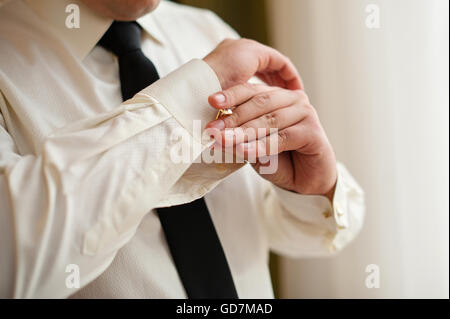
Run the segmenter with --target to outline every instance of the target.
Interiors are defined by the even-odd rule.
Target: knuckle
[[[262,107],[266,106],[269,102],[271,98],[270,94],[268,93],[261,93],[256,95],[252,98],[252,102],[258,107]]]
[[[319,120],[318,117],[308,117],[310,118],[306,119],[305,123],[308,127],[309,132],[311,139],[315,140],[322,135],[323,130],[322,128]]]
[[[270,128],[274,128],[278,127],[278,115],[274,112],[270,113],[268,113],[263,116],[263,119],[266,127]]]
[[[312,130],[313,135],[321,135],[322,133],[322,128],[319,120],[317,116],[313,116],[315,117],[312,117],[310,121],[309,120],[311,130]]]
[[[238,116],[237,112],[233,112],[233,113],[225,117],[224,120],[226,127],[234,127],[238,125],[238,121],[239,115]]]
[[[286,146],[289,136],[289,134],[287,130],[283,130],[278,132],[278,147],[282,149],[285,144]]]
[[[303,106],[306,110],[311,112],[314,111],[314,107],[309,103],[303,103]]]
[[[304,90],[302,90],[298,89],[298,90],[291,91],[296,94],[297,94],[298,97],[302,97],[302,99],[305,95],[306,97],[306,94]]]
[[[255,84],[254,84],[247,82],[245,83],[243,83],[242,86],[245,90],[250,91],[252,92],[256,90],[256,88]]]
[[[310,115],[313,115],[311,116],[317,117],[317,112],[313,105],[309,103],[306,103],[305,106]]]
[[[304,90],[296,90],[292,92],[295,94],[296,94],[297,98],[302,101],[306,101],[310,102],[309,101],[308,97]]]

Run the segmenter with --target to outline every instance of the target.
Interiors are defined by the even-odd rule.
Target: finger
[[[258,73],[256,76],[264,82],[269,86],[284,88],[288,88],[289,90],[289,84],[284,80],[281,77],[278,73],[274,72],[269,72],[271,73]]]
[[[285,151],[289,151],[301,149],[310,143],[314,138],[314,130],[310,130],[308,125],[303,121],[295,125],[279,131],[275,133],[257,140],[251,141],[247,143],[241,143],[236,146],[236,151],[239,156],[249,160],[266,156],[275,155]]]
[[[275,72],[269,72],[271,73],[266,73],[265,78],[267,79],[268,83],[268,85],[282,88],[286,88],[287,87],[287,83],[283,80],[279,74]]]
[[[208,100],[211,106],[218,109],[222,109],[231,108],[241,104],[247,101],[252,97],[258,93],[271,91],[275,89],[263,84],[243,83],[232,87],[226,90],[221,91],[209,96]]]
[[[263,50],[266,51],[260,54],[259,63],[257,73],[267,73],[274,72],[278,73],[280,77],[284,80],[286,84],[285,88],[292,90],[296,90],[303,89],[303,87],[300,76],[297,71],[291,60],[276,50],[267,46],[263,46]]]
[[[235,128],[240,126],[245,123],[271,112],[284,107],[289,106],[297,102],[304,94],[299,91],[291,91],[283,89],[277,89],[273,91],[259,93],[246,102],[234,108],[232,114],[221,119],[224,122],[225,128]]]
[[[232,143],[237,144],[248,142],[258,139],[260,139],[273,133],[274,129],[279,131],[299,123],[309,115],[309,110],[301,105],[295,104],[263,115],[242,125],[234,130],[233,134],[224,134],[223,139],[228,146]]]

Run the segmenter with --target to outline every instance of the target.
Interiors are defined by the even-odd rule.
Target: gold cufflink
[[[217,114],[215,119],[217,120],[218,119],[221,117],[230,115],[233,113],[231,109],[220,109]],[[228,166],[227,163],[215,163],[216,170],[221,173],[223,173],[227,171],[228,170]]]
[[[216,116],[216,120],[223,116],[231,115],[233,113],[231,109],[220,109],[217,114]]]

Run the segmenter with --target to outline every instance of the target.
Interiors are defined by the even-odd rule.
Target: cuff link
[[[336,203],[335,206],[338,216],[342,216],[344,215],[341,205],[338,204],[340,203]]]
[[[230,109],[220,109],[217,114],[215,119],[217,120],[218,119],[223,116],[227,116],[232,114],[234,112]]]
[[[229,166],[227,163],[215,163],[215,167],[218,172],[223,174],[224,173],[228,170]],[[228,116],[232,114],[232,109],[220,109],[217,114],[215,120],[219,119],[219,118],[224,116]]]

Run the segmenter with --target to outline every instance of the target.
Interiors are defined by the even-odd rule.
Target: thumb
[[[278,51],[265,45],[261,45],[258,62],[257,76],[262,80],[266,82],[270,82],[269,85],[277,85],[292,90],[303,90],[303,84],[299,74],[296,68],[290,59],[282,54]]]

